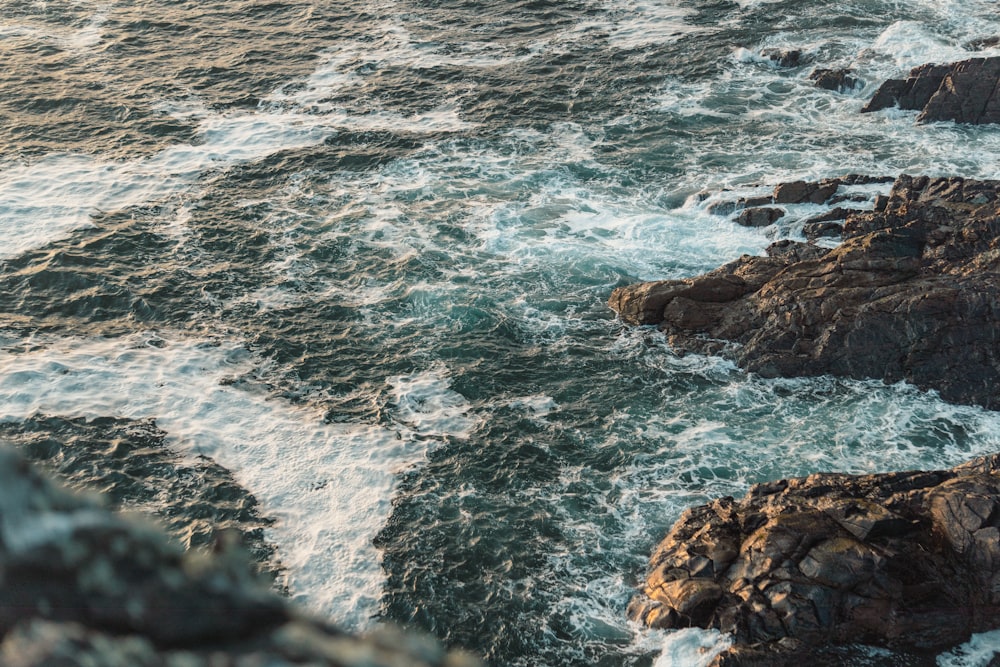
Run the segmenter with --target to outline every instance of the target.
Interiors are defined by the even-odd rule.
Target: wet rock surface
[[[772,224],[785,215],[784,209],[768,207],[758,207],[756,208],[744,208],[734,220],[734,221],[743,226],[752,227],[764,227]]]
[[[756,485],[740,501],[727,497],[686,511],[652,555],[644,588],[629,605],[630,617],[653,628],[706,627],[733,634],[734,646],[716,659],[715,666],[794,665],[808,658],[815,665],[856,664],[858,643],[892,650],[871,664],[933,664],[933,654],[968,640],[970,634],[1000,627],[1000,455],[980,458],[950,470],[901,472],[870,475],[820,474]]]
[[[319,620],[309,618],[268,588],[240,546],[221,538],[212,552],[186,550],[166,537],[157,526],[113,512],[102,497],[78,495],[57,486],[7,446],[0,447],[0,664],[11,667],[110,665],[149,666],[288,665],[299,664],[378,667],[393,665],[435,666],[442,665],[465,666],[479,664],[465,655],[449,654],[430,640],[385,630],[363,639],[354,638]]]
[[[862,82],[853,75],[853,70],[847,68],[837,69],[818,68],[809,74],[809,79],[814,82],[815,86],[821,88],[837,92],[844,92],[852,90],[861,86]]]
[[[895,106],[905,110],[921,110],[917,122],[952,121],[959,123],[978,124],[1000,123],[1000,57],[976,58],[944,65],[928,64],[913,68],[906,79],[889,80],[882,84],[861,112],[871,112]]]
[[[768,59],[779,67],[788,68],[797,67],[811,59],[800,49],[766,48],[761,51],[761,56]]]
[[[842,244],[831,250],[804,243],[785,241],[770,246],[765,257],[744,256],[700,277],[630,285],[616,289],[608,302],[628,324],[658,324],[676,350],[729,356],[745,369],[767,376],[829,375],[911,382],[921,388],[937,390],[945,400],[1000,409],[1000,262],[1000,182],[901,176],[872,212],[848,214]],[[782,198],[812,197],[811,188],[794,184],[782,190]]]

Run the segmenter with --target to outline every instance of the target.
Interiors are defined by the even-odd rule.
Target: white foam
[[[381,196],[391,200],[410,192],[432,193],[462,205],[468,228],[479,236],[483,250],[525,269],[533,265],[551,272],[554,262],[583,274],[612,257],[614,262],[635,271],[641,279],[661,278],[667,272],[716,265],[745,253],[759,254],[769,242],[759,230],[738,227],[696,208],[670,209],[659,207],[643,192],[624,194],[614,186],[618,174],[602,166],[594,157],[600,142],[572,123],[553,124],[548,134],[520,132],[510,138],[533,144],[519,160],[488,150],[470,152],[467,146],[438,146],[433,163],[400,161],[380,180]],[[584,184],[560,170],[551,168],[553,164],[574,163],[605,172],[605,184],[593,180]]]
[[[512,55],[506,47],[493,42],[465,42],[459,50],[446,50],[438,42],[414,40],[409,30],[399,22],[388,22],[369,30],[366,41],[341,39],[325,53],[320,64],[302,85],[283,86],[267,98],[266,102],[290,105],[315,112],[326,113],[337,110],[338,106],[330,98],[365,85],[367,78],[386,68],[405,67],[416,69],[428,69],[436,67],[452,67],[488,69],[532,58],[532,53]]]
[[[659,111],[683,118],[702,118],[717,130],[698,134],[697,143],[676,152],[686,174],[677,184],[692,192],[798,180],[815,180],[850,172],[880,175],[911,173],[934,175],[961,175],[972,178],[1000,178],[1000,165],[991,157],[1000,153],[1000,134],[983,127],[957,126],[951,123],[915,124],[916,112],[904,112],[894,109],[864,115],[859,112],[881,81],[906,73],[896,63],[870,59],[854,63],[859,76],[868,83],[865,87],[839,93],[816,88],[804,72],[797,74],[763,65],[748,56],[735,56],[730,62],[730,72],[714,80],[697,83],[667,80],[658,94]]]
[[[936,662],[939,667],[987,667],[996,656],[1000,654],[1000,629],[988,632],[974,634],[969,641],[954,649],[938,656]]]
[[[59,239],[76,230],[92,226],[92,214],[119,210],[144,203],[162,201],[185,192],[204,171],[266,156],[279,150],[312,145],[320,142],[331,132],[311,118],[293,115],[250,114],[233,116],[209,116],[200,129],[204,142],[198,145],[176,145],[152,156],[129,161],[105,161],[92,156],[68,154],[50,154],[32,163],[9,166],[0,173],[0,258],[12,257]]]
[[[110,5],[102,5],[98,10],[87,22],[84,26],[78,29],[63,39],[63,43],[70,49],[74,51],[80,51],[91,50],[101,42],[103,38],[103,27],[107,20],[107,13],[110,9]]]
[[[946,36],[941,34],[933,27],[918,21],[895,21],[885,29],[870,47],[871,52],[890,58],[898,69],[908,71],[914,67],[928,63],[945,63],[969,58],[969,53]]]
[[[154,418],[168,434],[168,443],[182,453],[207,455],[232,471],[236,479],[260,500],[267,514],[279,520],[267,535],[277,543],[282,564],[287,567],[292,596],[349,628],[363,628],[377,610],[383,579],[379,553],[372,544],[372,536],[387,519],[396,472],[403,466],[420,461],[433,443],[427,436],[439,433],[461,434],[472,426],[461,396],[447,389],[443,368],[395,380],[391,392],[399,404],[400,420],[413,425],[394,429],[360,424],[326,424],[318,410],[291,405],[245,385],[241,388],[222,381],[256,371],[260,363],[238,343],[134,336],[124,339],[89,339],[35,340],[30,352],[0,349],[0,421],[22,420],[38,413],[74,417]]]
[[[698,628],[687,628],[668,633],[664,639],[662,652],[652,667],[708,667],[714,658],[727,649],[733,644],[730,635],[725,635],[716,630],[705,630]]]
[[[107,15],[113,4],[103,3],[93,8],[94,12],[81,27],[73,29],[60,27],[56,28],[49,26],[44,30],[31,25],[17,24],[4,21],[0,17],[0,39],[9,38],[27,38],[39,43],[51,44],[70,52],[74,56],[86,55],[94,52],[94,47],[100,44],[103,39],[103,27],[107,20]]]
[[[419,133],[458,132],[473,126],[460,118],[460,109],[451,102],[421,114],[406,115],[376,107],[366,112],[352,112],[319,101],[351,78],[336,74],[352,56],[368,52],[370,45],[357,43],[349,54],[330,58],[317,68],[302,91],[289,96],[279,89],[260,110],[249,113],[214,113],[196,99],[161,102],[158,111],[189,122],[197,121],[198,143],[172,146],[152,156],[122,161],[103,160],[90,155],[51,154],[29,163],[0,165],[0,258],[11,257],[45,245],[92,225],[92,215],[185,196],[200,175],[209,170],[263,158],[276,152],[317,145],[339,130],[362,131],[383,130]],[[71,38],[81,46],[90,45],[99,33],[105,14],[97,13],[81,34]],[[0,35],[36,35],[37,31],[20,26],[2,26]],[[403,50],[400,60],[413,56],[412,48]],[[290,108],[282,108],[279,102],[292,103]]]
[[[427,370],[407,375],[394,376],[387,379],[396,408],[393,413],[394,419],[408,426],[421,435],[429,435],[468,438],[477,422],[467,414],[471,406],[464,397],[451,389],[446,370],[439,364]]]
[[[705,31],[703,27],[694,26],[686,20],[696,12],[692,9],[662,2],[637,0],[626,0],[622,2],[608,3],[607,8],[612,18],[609,42],[612,47],[623,50],[641,48],[649,45],[672,42],[689,35]]]
[[[743,9],[750,9],[755,8],[761,5],[773,4],[782,1],[780,0],[733,0]]]
[[[159,202],[184,195],[205,171],[262,158],[279,151],[305,147],[320,143],[337,129],[362,130],[400,128],[416,131],[452,131],[463,127],[452,110],[441,109],[409,118],[390,113],[376,113],[359,116],[346,114],[319,116],[290,113],[261,113],[230,115],[209,115],[198,130],[204,142],[174,146],[152,156],[129,161],[104,161],[91,156],[67,154],[48,155],[32,163],[10,166],[0,172],[0,258],[13,257],[64,237],[74,231],[92,226],[92,214],[115,211],[149,202]]]

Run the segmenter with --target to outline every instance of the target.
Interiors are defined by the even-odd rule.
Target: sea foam
[[[371,539],[387,518],[397,472],[421,460],[434,442],[430,434],[460,435],[471,426],[461,396],[450,390],[442,367],[393,380],[386,389],[394,398],[398,426],[324,423],[319,409],[292,405],[245,381],[234,383],[233,378],[251,378],[262,363],[237,342],[164,337],[146,334],[120,339],[34,339],[29,352],[15,342],[0,349],[0,421],[19,421],[36,414],[91,418],[102,416],[153,418],[168,434],[167,443],[182,454],[208,456],[233,472],[235,478],[261,501],[266,513],[278,520],[267,536],[275,542],[293,597],[351,629],[365,628],[377,610],[383,579],[380,556]]]

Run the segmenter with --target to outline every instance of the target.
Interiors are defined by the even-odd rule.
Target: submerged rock
[[[761,51],[761,56],[767,58],[778,66],[788,68],[797,67],[809,60],[800,49],[767,48]]]
[[[917,122],[950,121],[972,124],[1000,123],[1000,57],[976,58],[944,65],[927,64],[914,68],[906,79],[891,80],[884,82],[861,112],[871,112],[895,106],[905,110],[921,110]]]
[[[1000,46],[1000,36],[991,36],[974,39],[967,42],[963,45],[964,49],[975,51],[980,51]]]
[[[831,375],[910,382],[924,389],[936,389],[945,400],[1000,409],[1000,242],[1000,181],[900,176],[878,211],[848,215],[844,230],[845,241],[833,250],[786,242],[768,248],[768,257],[744,256],[705,275],[691,279],[638,284],[615,289],[608,303],[629,324],[659,324],[676,350],[726,354],[745,369],[767,376]],[[725,289],[706,289],[710,285],[725,285]]]
[[[796,665],[806,658],[815,664],[845,664],[843,648],[857,643],[878,646],[899,652],[888,664],[928,663],[933,654],[968,640],[971,634],[1000,627],[1000,455],[993,455],[945,471],[892,473],[869,475],[820,474],[756,485],[740,501],[727,497],[685,512],[653,554],[643,590],[629,605],[628,616],[653,628],[706,627],[733,634],[734,646],[715,660],[715,666]]]
[[[837,69],[817,68],[809,75],[809,79],[813,81],[815,86],[821,88],[837,92],[844,92],[855,89],[860,86],[862,82],[852,75],[854,71],[848,68]]]
[[[10,667],[113,665],[152,666],[266,665],[278,667],[302,664],[348,667],[475,665],[477,661],[459,654],[447,654],[435,642],[387,630],[366,639],[354,638],[317,619],[308,618],[267,587],[241,548],[222,539],[213,553],[183,550],[156,527],[111,511],[102,497],[77,495],[56,486],[10,449],[0,446],[0,664]]]
[[[877,177],[855,174],[850,174],[845,176],[817,181],[797,181],[780,183],[774,187],[772,194],[752,197],[744,197],[713,202],[706,207],[706,212],[716,215],[728,215],[741,211],[733,221],[748,226],[764,226],[772,223],[786,214],[786,210],[773,208],[772,204],[825,204],[830,205],[847,201],[868,201],[869,196],[857,193],[837,194],[841,186],[851,186],[893,182],[895,177]],[[838,208],[834,211],[843,211]]]

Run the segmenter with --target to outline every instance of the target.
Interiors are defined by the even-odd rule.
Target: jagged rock
[[[823,238],[836,238],[841,236],[843,231],[843,225],[835,222],[822,221],[818,222],[807,222],[803,223],[803,234],[808,241],[813,241]]]
[[[814,182],[798,181],[780,184],[775,188],[773,199],[775,203],[784,203],[788,204],[807,203],[821,204],[825,202],[837,192],[840,183],[834,179],[830,181]]]
[[[857,209],[846,209],[841,207],[837,207],[826,212],[810,218],[805,221],[807,224],[812,223],[819,223],[837,220],[846,220],[850,215],[864,213],[865,211]]]
[[[4,445],[0,449],[0,663],[8,667],[85,667],[95,665],[142,667],[240,665],[287,666],[305,664],[343,667],[438,666],[469,667],[479,663],[466,655],[445,653],[435,642],[387,630],[364,639],[352,637],[322,621],[308,618],[267,587],[240,546],[221,540],[213,553],[185,550],[167,538],[158,527],[111,511],[102,497],[77,495],[55,485]]]
[[[1000,46],[1000,36],[991,36],[982,38],[975,39],[968,42],[963,45],[966,50],[979,51]]]
[[[834,197],[841,186],[862,185],[893,182],[896,177],[884,177],[853,174],[814,182],[798,181],[778,184],[770,196],[743,197],[735,200],[724,200],[711,203],[706,209],[708,213],[718,215],[729,215],[741,209],[767,208],[776,203],[792,204],[809,203],[815,204],[836,203],[849,200],[856,201],[866,201],[868,197],[855,193]]]
[[[763,227],[772,224],[785,215],[785,211],[782,209],[767,207],[762,207],[758,208],[746,208],[733,220],[742,226],[753,227]]]
[[[807,60],[800,49],[790,49],[768,48],[761,51],[761,56],[767,58],[780,67],[787,67],[785,68],[797,67],[802,64]]]
[[[740,501],[727,497],[686,511],[652,555],[644,589],[629,603],[629,617],[656,628],[700,626],[733,634],[734,646],[716,659],[715,666],[796,665],[806,658],[813,664],[836,664],[837,648],[861,642],[900,652],[899,665],[914,659],[925,664],[931,655],[968,640],[971,634],[1000,627],[1000,455],[993,455],[945,471],[888,473],[871,475],[820,474],[756,485]]]
[[[745,256],[704,276],[671,284],[689,286],[704,280],[731,281],[741,288],[702,302],[688,287],[651,291],[647,284],[620,287],[611,296],[609,303],[628,324],[659,324],[675,349],[705,353],[723,352],[747,370],[767,376],[831,375],[910,382],[924,389],[936,389],[945,400],[1000,409],[1000,204],[1000,181],[900,176],[880,211],[850,215],[845,223],[843,244],[832,250],[817,249],[819,256],[769,251],[768,257]]]
[[[862,84],[860,80],[852,76],[853,70],[848,68],[838,69],[817,68],[809,75],[809,79],[814,82],[815,86],[821,88],[837,92],[845,92],[859,87]]]
[[[708,213],[716,215],[729,215],[740,209],[761,207],[769,205],[774,202],[771,196],[757,196],[759,197],[740,198],[737,200],[726,200],[712,203],[706,209]]]
[[[1000,57],[986,58],[976,58],[944,65],[926,64],[913,69],[906,80],[889,80],[882,85],[861,112],[871,112],[894,106],[907,110],[921,110],[917,122],[950,121],[973,124],[1000,123]]]

